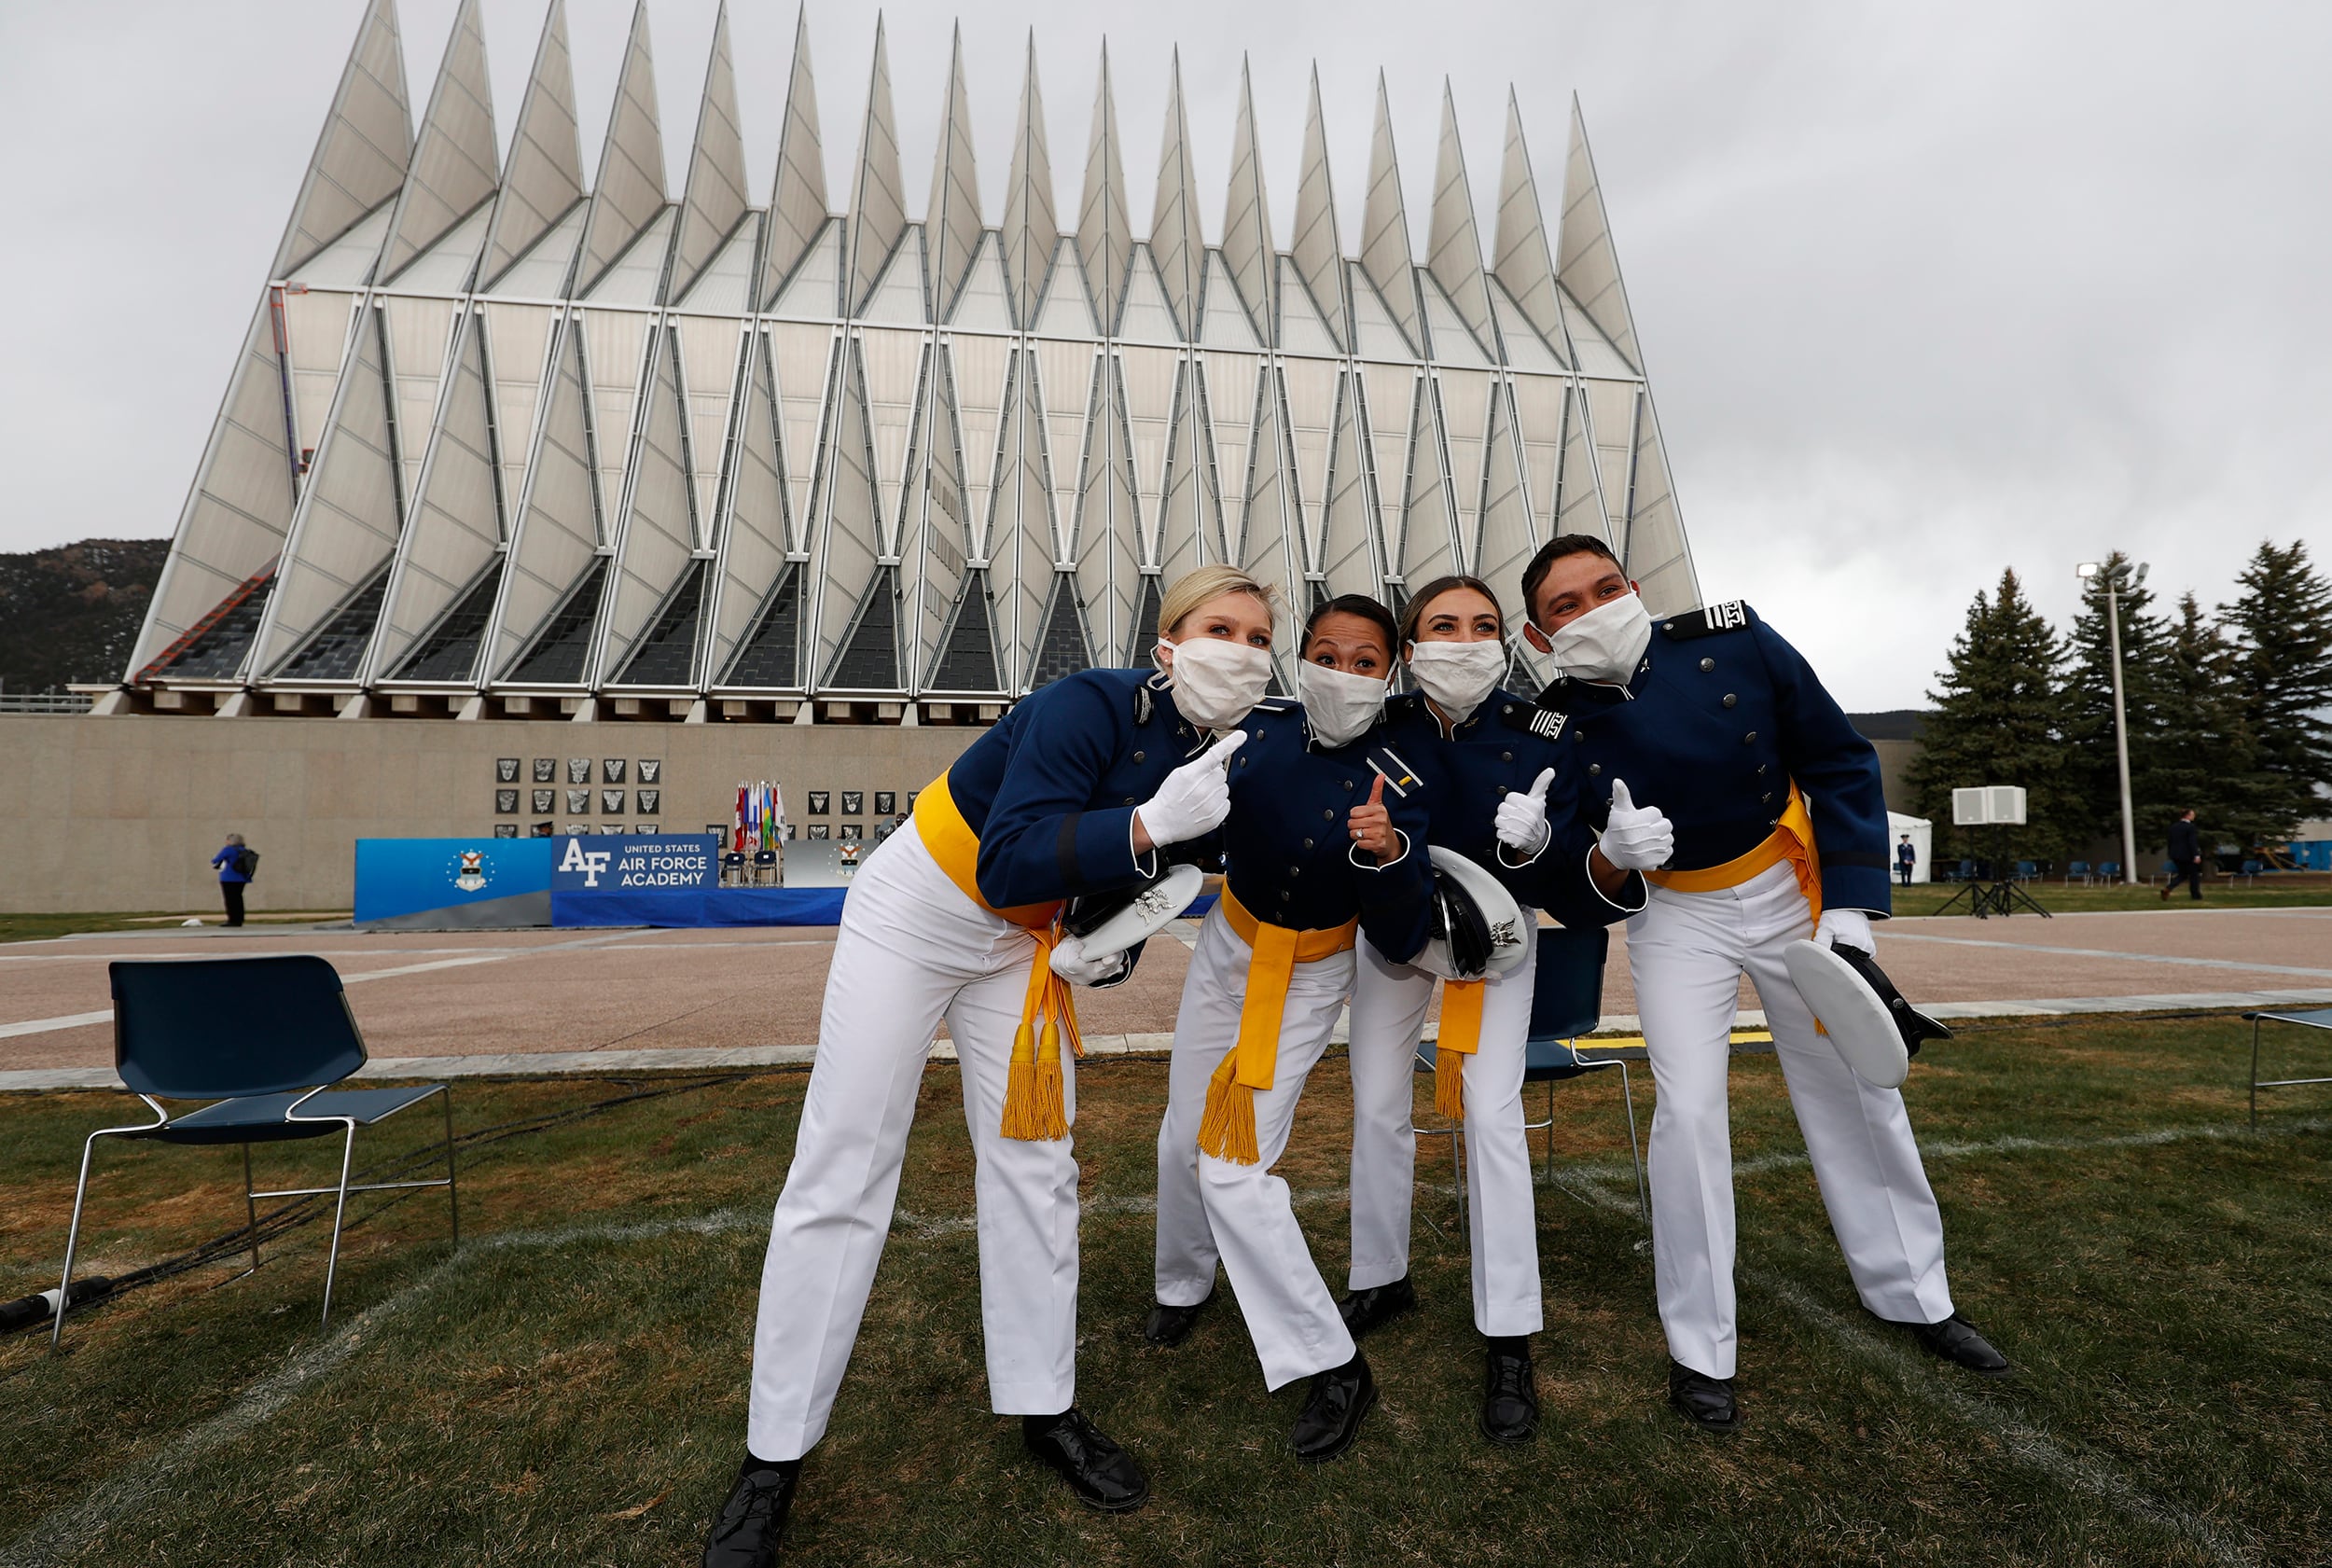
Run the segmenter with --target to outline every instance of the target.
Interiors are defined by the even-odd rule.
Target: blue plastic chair
[[[2015,864],[2014,880],[2020,882],[2029,882],[2036,879],[2037,873],[2035,863],[2030,860],[2017,860]]]
[[[2121,863],[2115,861],[2106,861],[2100,864],[2098,870],[2100,880],[2109,884],[2118,882],[2123,869]]]
[[[1542,928],[1538,933],[1531,1018],[1526,1046],[1524,1081],[1548,1085],[1547,1119],[1525,1122],[1525,1131],[1547,1131],[1547,1168],[1552,1170],[1553,1085],[1604,1069],[1619,1069],[1638,1187],[1640,1215],[1648,1217],[1648,1200],[1627,1062],[1621,1059],[1590,1057],[1578,1051],[1575,1042],[1600,1024],[1603,974],[1609,945],[1607,929]],[[1464,1223],[1465,1186],[1461,1128],[1455,1126],[1416,1129],[1419,1136],[1449,1136],[1451,1141],[1461,1228]],[[1434,1042],[1422,1042],[1417,1052],[1418,1070],[1431,1072],[1437,1060]]]
[[[94,1146],[100,1138],[114,1137],[182,1145],[242,1144],[253,1270],[259,1266],[256,1200],[334,1195],[336,1203],[321,1323],[327,1325],[347,1198],[353,1192],[440,1186],[448,1189],[454,1245],[460,1243],[449,1084],[331,1091],[365,1063],[366,1050],[338,973],[325,959],[311,954],[174,962],[114,962],[110,966],[118,1074],[155,1114],[152,1123],[97,1130],[84,1143],[51,1345],[61,1339]],[[444,1096],[446,1177],[356,1185],[349,1183],[354,1134],[432,1095]],[[249,1145],[328,1136],[339,1131],[345,1139],[338,1186],[254,1192]],[[174,1117],[160,1101],[212,1100],[200,1109]]]
[[[2079,860],[2070,861],[2067,867],[2065,881],[2069,886],[2077,877],[2085,887],[2092,881],[2093,876],[2089,863]]]
[[[2261,862],[2256,859],[2244,859],[2235,875],[2243,879],[2247,885],[2256,883],[2256,880],[2263,868]]]

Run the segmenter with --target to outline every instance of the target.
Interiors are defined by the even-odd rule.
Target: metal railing
[[[0,713],[23,713],[77,715],[90,713],[95,700],[90,695],[75,693],[0,693]]]

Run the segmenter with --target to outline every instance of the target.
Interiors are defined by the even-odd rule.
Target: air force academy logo
[[[470,850],[459,851],[457,868],[452,879],[453,885],[464,893],[477,893],[487,887],[491,879],[483,865],[484,852]]]
[[[613,856],[606,851],[585,852],[579,839],[569,837],[564,853],[558,867],[561,872],[582,872],[585,876],[585,887],[597,889],[599,876],[606,870]]]

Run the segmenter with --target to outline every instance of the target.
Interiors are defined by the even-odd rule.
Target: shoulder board
[[[1156,701],[1146,682],[1137,684],[1133,689],[1133,717],[1136,727],[1147,724],[1155,714]]]
[[[1660,630],[1669,639],[1684,641],[1725,631],[1744,629],[1751,623],[1751,612],[1745,602],[1735,600],[1694,609],[1660,621]]]
[[[1529,732],[1548,740],[1559,738],[1568,719],[1569,714],[1515,701],[1501,702],[1501,720],[1507,728]]]
[[[1257,702],[1253,713],[1284,714],[1296,711],[1297,705],[1293,699],[1283,697],[1266,697]]]

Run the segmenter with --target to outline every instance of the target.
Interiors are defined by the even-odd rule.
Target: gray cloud
[[[1413,225],[1423,229],[1444,73],[1452,80],[1477,204],[1493,202],[1508,83],[1518,95],[1546,200],[1560,187],[1570,93],[1583,100],[1704,590],[1751,600],[1816,659],[1850,707],[1917,702],[1971,593],[2014,564],[2053,615],[2071,608],[2074,563],[2118,546],[2154,562],[2157,581],[2218,600],[2259,537],[2306,537],[2332,559],[2332,352],[2323,257],[2332,238],[2332,101],[2318,78],[2332,51],[2332,11],[2306,5],[1237,5],[1201,0],[1180,7],[990,7],[964,14],[966,64],[991,222],[996,217],[1027,31],[1036,28],[1056,182],[1075,201],[1104,28],[1136,223],[1148,215],[1170,51],[1179,48],[1199,173],[1210,192],[1226,181],[1242,53],[1251,65],[1275,222],[1287,241],[1309,67],[1317,59],[1347,247],[1354,245],[1377,70],[1385,68]],[[356,7],[233,4],[10,7],[0,23],[0,210],[11,215],[0,281],[13,305],[0,332],[0,549],[170,531],[354,26]],[[911,206],[926,188],[953,9],[890,5],[886,35]],[[830,5],[810,13],[832,190],[842,200],[864,107],[872,12]],[[731,15],[756,198],[770,177],[794,9],[741,2]],[[668,159],[677,194],[713,21],[711,0],[656,0],[652,11]],[[595,164],[629,0],[575,0],[569,8],[588,168]],[[542,15],[539,4],[486,0],[498,120],[507,143]],[[400,11],[417,113],[451,19],[454,0],[405,0]]]

